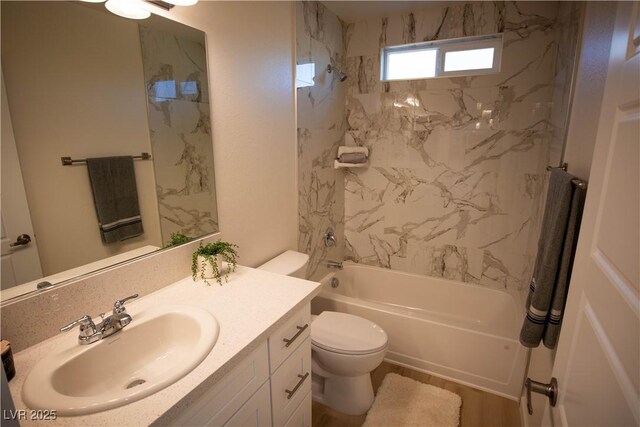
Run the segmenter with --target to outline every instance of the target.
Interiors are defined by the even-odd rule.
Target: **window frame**
[[[380,81],[398,81],[430,79],[435,78],[483,75],[499,73],[501,69],[503,45],[503,33],[496,34],[449,39],[424,42],[393,46],[388,46],[381,48],[381,57]],[[389,52],[415,51],[416,50],[437,50],[435,77],[423,77],[412,79],[391,79],[387,78],[388,72],[388,62],[387,57]],[[455,52],[480,49],[486,48],[494,48],[493,63],[491,68],[481,69],[469,69],[445,72],[444,68],[447,52]]]

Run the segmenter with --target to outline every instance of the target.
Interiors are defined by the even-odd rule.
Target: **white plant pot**
[[[203,275],[205,279],[214,279],[215,277],[214,271],[211,263],[207,261],[207,259],[199,255],[197,259],[198,265],[197,277],[201,279],[201,272],[204,271]],[[217,255],[214,258],[217,264],[218,271],[221,276],[224,272],[224,265],[221,257]],[[202,269],[204,265],[204,270]]]

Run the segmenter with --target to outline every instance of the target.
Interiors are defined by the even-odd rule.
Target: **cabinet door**
[[[310,338],[306,338],[299,346],[276,371],[271,378],[271,385],[273,420],[275,426],[283,426],[311,390],[311,351]]]
[[[312,419],[312,394],[313,393],[309,392],[300,405],[294,412],[284,426],[285,427],[311,427]]]
[[[228,373],[215,385],[187,408],[177,417],[171,421],[170,425],[183,426],[217,426],[221,425],[231,418],[265,381],[267,382],[269,371],[266,341]]]
[[[270,398],[269,381],[266,381],[260,389],[223,425],[226,427],[266,427],[271,426],[271,405]]]

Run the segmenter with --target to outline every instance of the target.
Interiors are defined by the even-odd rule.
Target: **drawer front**
[[[271,426],[271,418],[272,420],[269,383],[267,380],[263,385],[224,425],[231,427],[239,426],[246,427],[266,427]]]
[[[308,304],[292,316],[289,320],[270,336],[269,341],[269,346],[270,368],[272,373],[287,359],[310,334],[311,320],[310,305]]]
[[[221,379],[213,388],[208,391],[195,402],[186,408],[183,413],[170,423],[173,425],[188,426],[220,426],[230,419],[269,377],[268,352],[266,341]]]
[[[275,426],[283,426],[311,390],[311,352],[310,339],[308,336],[271,377],[271,386],[273,421]]]
[[[285,427],[311,427],[312,423],[312,394],[310,391],[303,400],[298,408],[294,412],[284,426]]]

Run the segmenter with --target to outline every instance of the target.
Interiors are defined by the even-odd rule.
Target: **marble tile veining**
[[[344,145],[345,129],[345,105],[346,83],[335,78],[335,73],[328,73],[326,67],[330,64],[344,70],[344,56],[343,23],[321,3],[313,1],[296,2],[297,20],[297,63],[314,62],[316,73],[313,86],[297,89],[298,137],[298,173],[299,201],[298,205],[299,233],[298,250],[310,255],[307,277],[318,280],[327,273],[326,260],[342,261],[343,257],[344,239],[344,171],[334,169],[333,164],[339,146]],[[333,229],[338,240],[338,246],[326,247],[322,238],[329,226]]]
[[[189,236],[198,236],[218,231],[211,137],[211,128],[205,48],[203,44],[193,39],[162,32],[140,25],[140,33],[143,55],[143,62],[147,91],[148,115],[160,217],[160,224],[163,242],[168,242],[172,233],[179,232]]]
[[[343,220],[345,260],[503,289],[522,290],[528,284],[536,251],[546,184],[546,169],[563,143],[569,89],[580,13],[576,2],[476,2],[460,3],[342,25],[343,47],[338,43],[336,18],[318,2],[299,2],[298,59],[314,60],[318,71],[329,61],[342,66],[349,76],[343,87],[328,84],[321,72],[313,88],[298,89],[298,129],[300,208],[300,249],[312,253],[311,275],[321,272],[316,263],[328,253],[317,245],[324,227]],[[500,73],[485,75],[387,82],[380,81],[380,49],[385,46],[498,33],[503,33],[504,43]],[[332,173],[329,164],[338,144],[366,146],[370,151],[369,167]],[[342,176],[344,192],[339,191]]]

